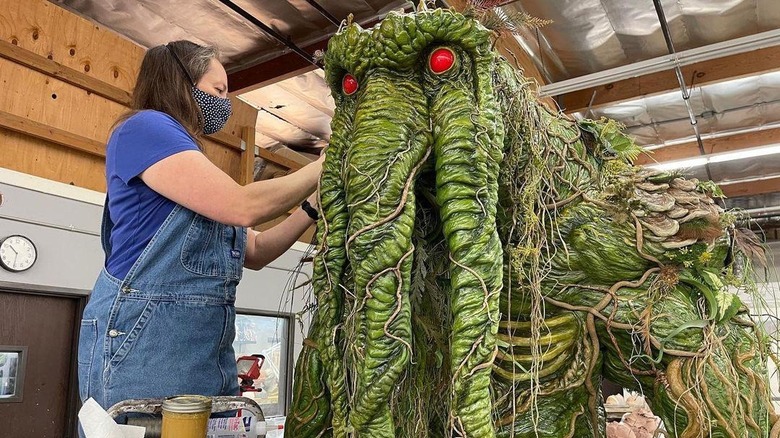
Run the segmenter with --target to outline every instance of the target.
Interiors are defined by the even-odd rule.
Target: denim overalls
[[[104,268],[98,277],[81,321],[78,356],[78,372],[80,396],[82,402],[91,397],[106,409],[120,401],[137,398],[157,398],[180,394],[221,395],[239,395],[235,357],[232,345],[235,333],[235,297],[236,287],[242,275],[246,243],[246,230],[241,227],[226,226],[177,205],[169,215],[123,280],[111,276]],[[113,226],[105,204],[101,237],[107,257],[111,250],[109,237]]]

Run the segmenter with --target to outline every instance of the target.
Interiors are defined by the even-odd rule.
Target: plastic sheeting
[[[755,130],[767,127],[780,126],[780,71],[693,88],[690,92],[690,100],[702,137]],[[628,133],[640,144],[650,146],[674,142],[695,140],[694,132],[680,90],[595,109],[586,116],[591,118],[608,117],[620,121],[626,125]],[[772,156],[709,164],[713,179],[717,181],[729,181],[758,176],[780,174],[780,156]],[[693,169],[694,175],[707,177],[698,169]]]
[[[550,80],[554,82],[633,63],[667,54],[667,49],[652,0],[519,0],[505,7],[506,12],[524,11],[535,17],[553,20],[552,24],[542,27],[539,31],[540,52],[534,32],[526,33],[527,46],[534,49],[536,58],[545,62],[543,68],[550,73]],[[663,0],[662,3],[676,50],[680,51],[780,28],[780,0]]]
[[[289,51],[285,46],[275,40],[216,0],[50,0],[104,25],[146,47],[150,47],[180,39],[187,39],[202,44],[213,44],[221,49],[226,66],[230,72],[243,66],[271,59]],[[336,26],[332,24],[305,0],[234,0],[235,3],[281,34],[288,36],[297,46],[305,46],[320,40],[336,31]],[[379,16],[391,10],[400,8],[410,2],[401,0],[316,0],[320,5],[337,19],[345,19],[351,12],[359,23]]]
[[[240,98],[259,109],[257,128],[258,143],[265,147],[281,143],[299,149],[303,148],[322,147],[331,136],[330,122],[335,105],[320,69],[243,94]]]
[[[690,92],[690,103],[697,120],[702,136],[780,124],[780,71],[693,88]],[[638,99],[592,110],[587,116],[592,117],[609,117],[619,120],[625,124],[629,133],[642,145],[657,145],[676,140],[693,139],[693,132],[686,107],[680,91],[676,91]]]

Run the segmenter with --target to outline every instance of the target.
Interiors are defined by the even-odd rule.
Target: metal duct
[[[666,59],[665,69],[672,68],[668,64],[669,56],[656,14],[649,1],[603,0],[519,0],[506,8],[520,8],[532,16],[552,20],[552,24],[540,28],[540,32],[550,44],[551,51],[541,48],[545,60],[558,57],[567,68],[563,70],[549,69],[557,82],[661,57]],[[662,0],[668,26],[677,50],[681,52],[761,33],[780,29],[780,2],[773,0]],[[717,53],[725,48],[713,46]]]

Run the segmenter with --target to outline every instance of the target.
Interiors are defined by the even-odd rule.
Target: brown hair
[[[202,114],[191,93],[191,88],[206,72],[212,59],[218,59],[219,55],[218,49],[213,46],[202,46],[186,40],[180,40],[148,49],[143,59],[132,96],[130,111],[119,118],[114,126],[118,126],[123,121],[140,111],[150,109],[166,113],[182,124],[192,137],[196,138],[203,134]]]

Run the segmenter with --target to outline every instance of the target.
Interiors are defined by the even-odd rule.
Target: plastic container
[[[266,434],[266,438],[284,438],[284,426],[286,417],[272,417],[266,418],[265,424]]]
[[[207,438],[256,438],[259,436],[264,436],[264,432],[261,433],[257,430],[258,424],[254,416],[243,416],[241,417],[215,418],[209,418],[208,427]]]
[[[196,395],[173,396],[163,401],[162,405],[163,417],[161,438],[204,438],[206,435],[208,422],[211,412],[212,402],[210,398]]]

